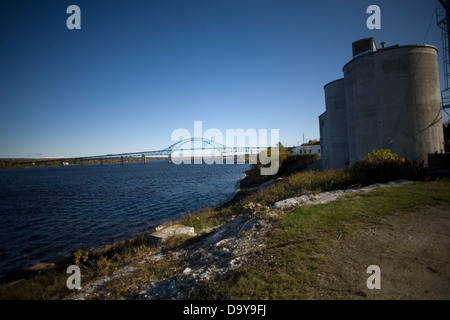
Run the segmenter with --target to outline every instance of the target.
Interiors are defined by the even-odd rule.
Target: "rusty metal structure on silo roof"
[[[444,146],[438,66],[437,48],[428,45],[384,46],[378,49],[373,37],[353,42],[353,59],[343,67],[344,78],[340,96],[337,100],[342,101],[342,90],[345,90],[345,119],[338,120],[335,115],[336,101],[332,98],[327,99],[333,82],[325,87],[326,103],[326,112],[320,118],[325,119],[324,126],[321,130],[323,143],[322,150],[332,149],[330,144],[333,140],[347,140],[347,144],[328,154],[322,153],[323,168],[344,167],[341,159],[342,153],[348,152],[348,163],[353,163],[364,157],[370,152],[377,149],[389,149],[408,160],[428,163],[428,153],[443,153]],[[347,130],[335,131],[336,122],[340,122]],[[339,139],[333,137],[340,133]]]

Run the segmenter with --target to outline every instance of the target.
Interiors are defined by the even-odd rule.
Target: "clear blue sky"
[[[0,6],[0,157],[38,157],[95,155],[163,149],[171,144],[171,133],[179,127],[193,131],[194,120],[203,120],[203,128],[232,129],[279,129],[281,143],[291,146],[304,139],[319,139],[318,116],[325,110],[323,85],[343,76],[342,68],[352,57],[351,43],[361,38],[374,37],[378,45],[384,40],[387,44],[430,44],[442,49],[440,29],[436,25],[435,9],[438,0],[400,0],[390,1],[341,0],[304,1],[296,0],[130,0],[103,1],[95,0],[46,0],[38,1],[2,0]],[[368,30],[366,8],[373,3],[381,7],[381,30]],[[81,30],[68,30],[66,9],[73,3],[81,8]],[[439,59],[442,86],[442,54],[440,50]]]

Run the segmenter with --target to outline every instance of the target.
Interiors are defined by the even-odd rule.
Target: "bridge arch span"
[[[212,148],[217,150],[221,152],[221,153],[225,151],[227,148],[226,146],[220,143],[213,140],[208,139],[201,137],[203,138],[196,137],[192,137],[190,138],[184,139],[177,142],[173,144],[164,150],[166,150],[172,152],[179,150],[181,150],[181,147],[186,144],[191,144],[197,142],[201,142],[202,144],[202,150],[203,148],[204,150],[203,145],[206,144],[210,145]]]

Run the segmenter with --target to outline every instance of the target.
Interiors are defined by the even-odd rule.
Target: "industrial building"
[[[302,146],[297,146],[293,148],[293,154],[317,154],[320,158],[321,152],[321,146],[319,145],[300,145]]]
[[[343,66],[344,77],[324,86],[326,110],[319,118],[322,165],[323,169],[344,167],[357,161],[375,149],[389,149],[400,156],[412,161],[428,163],[428,154],[444,153],[444,143],[437,53],[437,47],[428,45],[384,46],[377,48],[374,38],[367,38],[353,43],[353,59]]]

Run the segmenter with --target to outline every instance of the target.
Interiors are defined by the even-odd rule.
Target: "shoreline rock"
[[[177,224],[165,227],[149,235],[148,243],[150,247],[156,247],[162,244],[170,237],[175,236],[179,236],[196,237],[198,234],[194,232],[194,227],[190,227]]]
[[[375,189],[383,187],[398,187],[407,184],[413,183],[413,181],[405,180],[398,180],[382,184],[382,183],[373,184],[365,187],[356,189],[350,188],[343,190],[337,190],[315,194],[303,195],[299,197],[294,197],[286,199],[281,200],[275,203],[271,208],[271,210],[284,210],[305,205],[314,204],[324,204],[336,200],[340,197],[344,195],[349,194],[356,192],[368,192]]]

